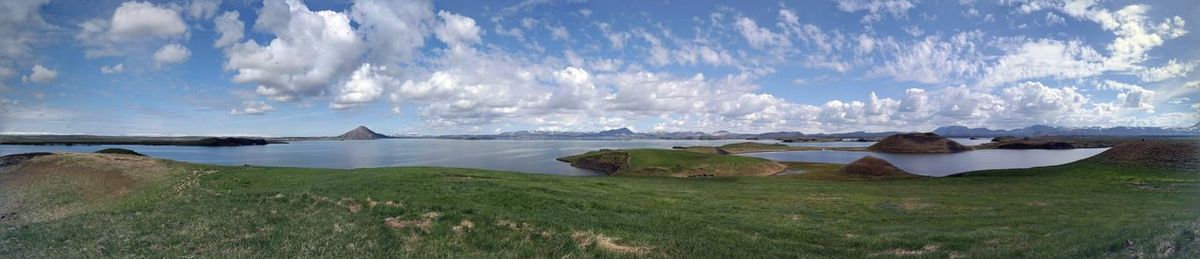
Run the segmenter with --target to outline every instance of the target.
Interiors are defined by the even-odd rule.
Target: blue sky
[[[946,124],[1009,129],[1037,124],[1060,126],[1191,126],[1200,120],[1200,49],[1194,26],[1200,22],[1200,5],[1192,1],[1059,1],[1037,0],[974,1],[854,0],[789,2],[735,1],[429,1],[85,1],[12,0],[1,3],[0,40],[0,132],[150,135],[334,135],[362,124],[384,133],[453,134],[532,130],[590,131],[627,126],[642,131],[835,132],[865,130],[929,130]]]

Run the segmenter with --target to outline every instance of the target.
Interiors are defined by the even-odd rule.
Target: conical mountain
[[[388,138],[388,136],[375,132],[364,126],[360,126],[343,134],[337,137],[344,139],[359,140],[366,140],[384,138]]]

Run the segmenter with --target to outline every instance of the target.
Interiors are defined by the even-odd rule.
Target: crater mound
[[[953,153],[973,150],[972,149],[953,141],[933,133],[904,133],[892,135],[866,148],[870,151],[888,153]]]

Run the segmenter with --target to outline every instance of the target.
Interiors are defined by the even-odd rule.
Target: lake
[[[797,151],[742,154],[746,156],[757,157],[780,161],[831,163],[843,164],[852,162],[867,155],[874,156],[888,161],[897,167],[911,173],[930,176],[944,176],[964,172],[994,169],[1024,168],[1057,165],[1072,162],[1098,154],[1108,148],[1084,148],[1067,150],[1003,150],[997,149],[981,150],[944,154],[899,154],[847,151]]]
[[[854,141],[827,141],[825,142],[804,142],[782,143],[791,146],[820,147],[867,147],[877,143],[874,141],[866,141],[862,142]],[[973,146],[991,142],[990,139],[979,138],[975,139],[965,138],[948,138],[965,146]]]
[[[130,149],[154,157],[198,163],[225,165],[241,165],[245,164],[267,166],[330,168],[358,168],[404,166],[435,166],[473,168],[564,175],[585,176],[598,174],[592,171],[576,168],[554,159],[560,157],[578,154],[599,149],[659,148],[668,149],[674,146],[712,146],[743,142],[748,140],[654,140],[602,141],[576,140],[456,140],[434,139],[381,139],[377,140],[317,141],[298,141],[287,144],[276,144],[261,146],[217,147],[163,146],[111,145],[81,146],[40,146],[0,145],[0,155],[34,152],[93,152],[100,149],[114,147]],[[775,143],[775,141],[760,141],[766,143]]]
[[[102,145],[92,146],[42,146],[0,145],[0,155],[33,152],[90,152],[111,147],[126,148],[154,157],[206,164],[330,168],[357,168],[403,166],[437,166],[473,168],[577,176],[598,175],[591,171],[572,167],[554,159],[604,148],[614,149],[653,148],[669,149],[673,146],[718,146],[747,140],[642,140],[612,141],[558,140],[456,140],[430,139],[383,139],[379,140],[306,141],[260,146],[220,147]],[[984,150],[954,154],[912,155],[877,154],[866,152],[810,151],[747,154],[753,156],[785,161],[847,163],[869,154],[891,161],[901,168],[911,172],[937,176],[972,170],[1027,167],[1059,164],[1073,161],[1096,154],[1103,149],[1053,150]],[[822,142],[831,147],[859,145],[865,142]],[[764,140],[757,142],[772,143],[777,142]]]

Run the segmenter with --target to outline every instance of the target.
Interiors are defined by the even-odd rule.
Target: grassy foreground
[[[86,187],[83,161],[42,156],[42,166],[60,166],[80,179],[25,179],[36,186],[85,185],[83,189],[25,190],[19,198],[10,190],[0,190],[1,199],[20,202],[39,201],[44,206],[8,205],[38,211],[88,202],[84,208],[0,221],[0,257],[78,257],[93,256],[202,257],[391,256],[485,257],[862,257],[866,256],[989,257],[1200,257],[1200,175],[1196,172],[1117,168],[1087,163],[1033,169],[989,171],[961,177],[871,181],[828,181],[783,177],[683,178],[653,177],[566,177],[461,169],[418,167],[344,170],[211,166],[158,161],[146,164],[139,160],[115,196],[94,197],[96,186]],[[13,181],[13,172],[0,172],[0,181]]]

